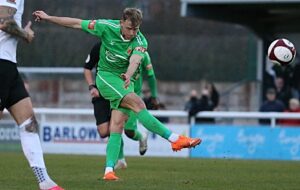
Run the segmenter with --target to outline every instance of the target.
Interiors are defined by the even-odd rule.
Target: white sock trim
[[[105,174],[110,173],[108,172],[113,172],[113,168],[111,167],[106,167],[105,170]]]
[[[179,136],[178,134],[172,133],[168,139],[170,142],[174,142],[178,140]]]

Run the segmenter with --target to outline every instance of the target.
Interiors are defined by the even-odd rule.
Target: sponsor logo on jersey
[[[127,53],[129,56],[132,52],[132,49],[130,47],[127,51]]]
[[[110,62],[118,62],[119,60],[119,58],[112,53],[108,51],[104,52],[106,53],[106,59]]]
[[[138,51],[139,51],[143,53],[147,51],[147,49],[143,47],[137,47],[133,50]]]
[[[93,30],[94,30],[96,22],[96,20],[91,20],[88,25],[88,29]]]
[[[112,41],[110,43],[112,46],[116,44],[114,43],[116,42]]]
[[[9,3],[16,4],[16,0],[5,0]]]

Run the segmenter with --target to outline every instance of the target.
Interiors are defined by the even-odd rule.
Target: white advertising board
[[[43,149],[45,153],[73,154],[105,155],[106,153],[107,138],[101,139],[97,133],[96,124],[92,122],[82,123],[73,123],[69,122],[61,123],[47,122],[45,123],[41,123],[40,134]],[[154,156],[177,157],[189,157],[189,150],[183,150],[178,152],[174,152],[171,150],[171,146],[169,142],[157,135],[148,132],[148,150],[145,156]],[[125,156],[139,156],[139,145],[138,141],[134,141],[128,138],[123,134],[124,144],[124,152]],[[179,134],[188,135],[189,133],[189,126],[185,125],[171,124],[172,125],[167,125],[172,131]],[[146,133],[146,128],[139,126],[139,130]]]

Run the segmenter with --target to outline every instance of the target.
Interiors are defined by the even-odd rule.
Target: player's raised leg
[[[122,99],[121,106],[132,110],[136,113],[138,120],[150,131],[157,134],[171,142],[172,149],[175,151],[181,150],[183,148],[189,148],[194,147],[200,144],[202,139],[198,138],[191,138],[183,136],[173,133],[167,128],[158,120],[148,112],[143,101],[142,102],[141,98],[134,93],[129,93],[131,94],[128,94]]]
[[[44,162],[43,153],[41,146],[40,141],[38,134],[39,126],[38,128],[38,123],[33,113],[32,105],[31,101],[29,97],[28,97],[21,100],[12,106],[8,109],[11,114],[17,123],[20,129],[20,138],[23,151],[29,163],[29,164],[33,171],[36,177],[39,184],[39,188],[42,190],[64,190],[56,184],[49,176]]]

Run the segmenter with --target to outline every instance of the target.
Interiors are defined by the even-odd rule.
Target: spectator
[[[198,94],[196,90],[194,88],[192,91],[191,89],[190,95],[186,103],[185,104],[184,110],[189,112],[193,107],[195,107],[198,101]]]
[[[187,103],[185,107],[185,110],[189,112],[189,123],[191,118],[191,117],[195,116],[198,112],[203,111],[213,111],[217,108],[219,101],[219,94],[213,84],[214,83],[206,83],[202,92],[201,96],[198,100],[197,95],[197,93],[193,90],[191,93],[190,99]],[[216,119],[212,118],[196,118],[195,121],[197,124],[202,123],[214,123]]]
[[[277,99],[282,101],[287,109],[288,106],[289,104],[289,101],[292,97],[292,91],[290,87],[286,84],[285,85],[285,81],[283,77],[277,76],[275,79],[274,83],[275,85],[276,95]]]
[[[159,104],[157,100],[157,98],[153,98],[153,97],[150,90],[149,89],[145,89],[144,91],[143,89],[143,100],[145,104],[147,109],[150,110],[158,110],[159,106],[158,106]]]
[[[219,94],[213,83],[209,82],[208,81],[205,85],[205,89],[209,90],[208,91],[208,95],[207,93],[209,100],[209,101],[214,111],[215,110],[216,110],[218,106],[219,102]]]
[[[294,113],[300,113],[300,104],[298,99],[294,98],[293,98],[289,100],[289,108],[283,112]],[[300,119],[282,119],[278,121],[280,125],[289,126],[299,126],[300,128]]]
[[[283,112],[285,108],[283,102],[280,100],[276,99],[276,93],[275,89],[271,88],[269,88],[266,93],[266,100],[261,106],[259,110],[261,112]],[[270,125],[270,119],[260,119],[259,122],[262,125]]]
[[[297,63],[296,61],[294,68],[291,80],[294,88],[295,88],[295,90],[298,94],[298,98],[300,101],[299,93],[300,95],[300,61],[298,61]]]
[[[146,106],[148,110],[166,110],[166,106],[162,103],[157,100],[157,98],[154,98],[152,95],[150,90],[149,89],[145,89],[144,91],[143,89],[143,101],[144,101]],[[163,123],[167,123],[169,122],[169,118],[165,116],[156,116],[156,117],[159,121]]]

